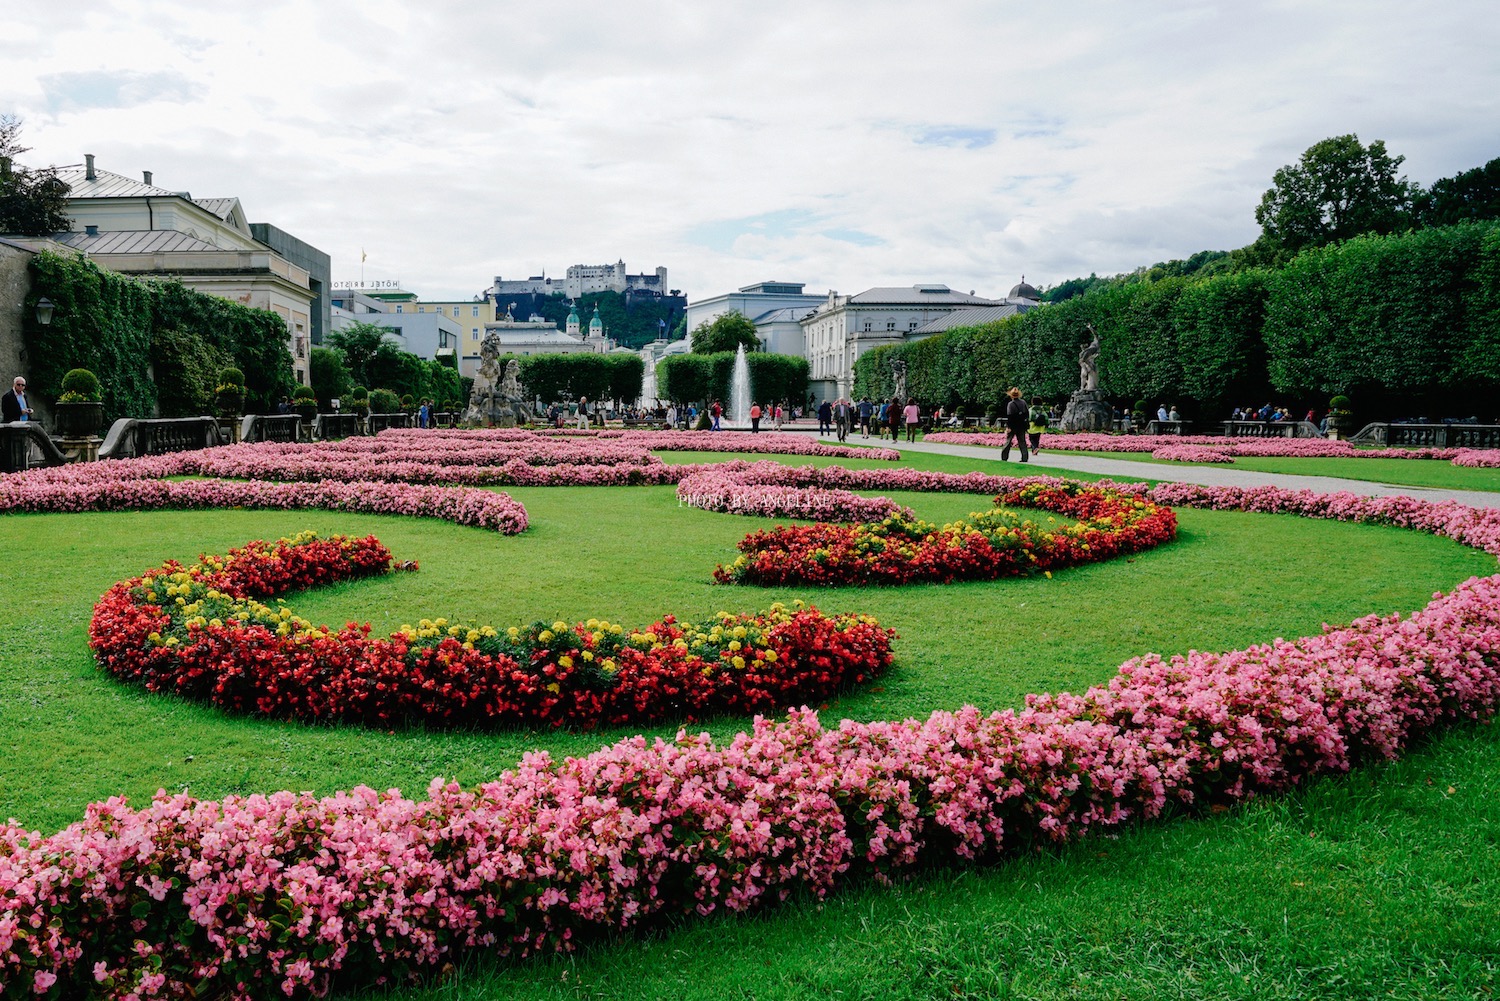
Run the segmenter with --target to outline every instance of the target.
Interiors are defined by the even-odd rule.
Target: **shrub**
[[[386,389],[377,389],[369,394],[369,406],[372,413],[388,414],[401,412],[401,402],[394,392]]]
[[[82,368],[76,368],[68,371],[63,377],[60,386],[62,392],[58,402],[100,402],[102,398],[102,390],[98,379],[92,371]]]
[[[239,369],[234,367],[227,367],[221,372],[219,381],[221,386],[235,386],[243,388],[245,384],[243,372]]]
[[[292,398],[294,402],[303,401],[311,401],[315,402],[316,398],[315,393],[312,387],[307,385],[298,385],[292,393]]]

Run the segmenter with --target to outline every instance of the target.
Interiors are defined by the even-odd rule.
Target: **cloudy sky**
[[[1258,233],[1252,213],[1275,170],[1324,137],[1353,132],[1405,156],[1404,174],[1422,185],[1500,156],[1500,21],[1488,3],[1462,1],[1015,2],[846,0],[542,3],[388,0],[242,3],[97,0],[91,4],[9,4],[0,38],[0,111],[22,116],[28,165],[76,164],[93,152],[100,167],[202,197],[238,195],[252,221],[271,222],[333,255],[334,280],[366,279],[395,279],[427,298],[473,296],[500,274],[509,279],[623,258],[633,273],[668,266],[670,283],[695,299],[766,279],[806,282],[811,292],[930,282],[1001,295],[1022,275],[1037,285],[1250,243]]]

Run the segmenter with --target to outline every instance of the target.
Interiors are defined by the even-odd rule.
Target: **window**
[[[863,329],[866,333],[872,331],[872,322],[868,320],[864,322]]]
[[[472,316],[477,318],[480,314],[478,305],[474,305],[472,308]]]
[[[418,309],[418,314],[425,313],[425,306],[420,306],[419,304]]]
[[[395,311],[398,315],[399,314],[403,313],[404,308],[402,304],[397,304]]]
[[[893,331],[896,329],[896,325],[895,321],[888,321],[886,325],[886,331]]]
[[[471,339],[475,340],[479,340],[480,335],[479,332],[479,328],[475,327],[476,328],[471,328]]]
[[[918,327],[919,323],[915,320],[909,321],[908,330],[911,331],[915,331]]]

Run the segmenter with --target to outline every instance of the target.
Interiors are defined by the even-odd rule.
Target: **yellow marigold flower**
[[[563,633],[567,631],[568,627],[567,623],[561,620],[557,620],[552,625],[552,630],[556,633]]]
[[[743,657],[736,655],[731,660],[732,665],[737,669],[743,669],[745,666],[745,661]]]
[[[584,650],[580,653],[585,662],[590,662],[594,660],[594,654],[588,650]]]
[[[480,631],[473,629],[469,629],[466,634],[465,639],[466,644],[472,644],[480,638]]]
[[[611,674],[615,672],[616,668],[615,662],[611,659],[605,659],[601,665],[603,671]]]
[[[573,668],[574,663],[571,657],[572,656],[564,655],[557,660],[560,667],[567,668]]]
[[[553,693],[560,693],[560,685],[557,683],[551,683],[546,686],[546,690]]]
[[[743,647],[739,640],[731,640],[728,645],[728,649],[732,651],[738,651]]]
[[[764,660],[770,663],[775,663],[777,659],[777,655],[775,651],[770,649],[767,649],[764,654]]]
[[[547,643],[554,639],[554,634],[551,630],[545,629],[538,634],[538,642]]]

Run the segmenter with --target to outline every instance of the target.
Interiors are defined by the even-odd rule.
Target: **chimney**
[[[85,179],[90,181],[98,179],[97,178],[94,162],[95,158],[93,154],[85,154]]]
[[[153,173],[150,171],[143,171],[143,183],[149,186],[153,185]]]
[[[97,224],[89,224],[85,226],[85,231],[87,236],[97,236],[99,232]]]

